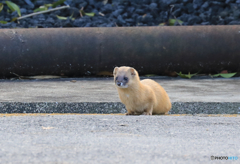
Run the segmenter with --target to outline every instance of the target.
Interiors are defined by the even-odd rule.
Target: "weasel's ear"
[[[135,76],[136,74],[136,72],[134,68],[131,68],[129,69],[132,76]]]
[[[115,67],[113,73],[114,77],[117,73],[118,69],[118,67]]]

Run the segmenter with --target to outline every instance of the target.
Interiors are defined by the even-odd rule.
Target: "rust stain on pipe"
[[[240,71],[240,26],[235,25],[231,26],[191,26],[171,27],[167,26],[161,27],[127,27],[105,28],[63,28],[41,29],[0,29],[0,77],[7,77],[12,76],[9,72],[14,72],[22,76],[41,75],[53,75],[76,76],[95,75],[102,71],[107,71],[111,72],[115,66],[128,65],[136,68],[140,74],[163,74],[167,71],[197,72],[200,71],[204,73],[216,73],[221,70]]]

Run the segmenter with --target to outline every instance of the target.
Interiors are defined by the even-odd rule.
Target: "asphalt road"
[[[239,163],[240,161],[240,117],[210,117],[188,116],[134,116],[112,115],[52,115],[6,116],[0,115],[0,164],[11,163],[74,163],[81,164],[85,163],[89,164],[94,163],[102,164],[115,163],[144,163],[148,164],[165,163],[226,163],[225,159],[212,161],[210,156],[237,156],[239,159],[232,161],[234,163]]]

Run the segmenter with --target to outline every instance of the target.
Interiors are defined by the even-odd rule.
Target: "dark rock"
[[[10,22],[12,20],[9,18],[4,18],[6,19],[0,19],[2,20],[6,20],[4,21]]]
[[[117,18],[117,24],[122,25],[124,25],[126,22],[122,17],[120,14]]]
[[[169,16],[169,15],[168,11],[163,11],[160,13],[160,17],[165,21],[167,21]]]
[[[212,5],[225,6],[225,3],[216,1],[212,1],[211,4]]]
[[[225,18],[225,17],[229,16],[229,12],[225,10],[226,11],[221,11],[223,12],[219,13],[219,15],[221,18]]]
[[[225,25],[225,21],[222,19],[223,20],[219,20],[217,23],[217,25]]]
[[[36,25],[40,22],[37,20],[32,20],[31,23],[34,25]]]
[[[223,20],[227,23],[225,24],[228,24],[233,21],[234,21],[234,17],[228,17]]]
[[[196,9],[200,8],[201,6],[204,2],[203,0],[193,0],[193,8]]]
[[[126,19],[124,20],[128,23],[134,23],[135,21],[134,20],[130,18],[131,19]]]
[[[129,8],[128,6],[127,12],[131,14],[134,12],[135,8],[136,7],[131,6]]]
[[[30,9],[26,11],[28,12],[26,13],[33,13],[34,11]]]
[[[9,28],[11,25],[11,23],[6,23],[8,24],[1,24],[1,27],[5,28]]]
[[[151,0],[151,3],[158,3],[160,1],[158,0]]]
[[[202,22],[201,25],[210,25],[210,23],[208,22]]]
[[[180,8],[176,10],[172,13],[172,14],[177,17],[180,16],[181,12],[181,8]]]
[[[239,10],[235,10],[233,13],[233,17],[236,19],[239,19],[240,17],[240,11]]]
[[[199,10],[195,10],[192,14],[192,15],[197,16],[199,16],[201,12]]]
[[[99,27],[107,27],[107,24],[101,24],[99,25],[97,26]]]
[[[162,2],[168,5],[173,4],[180,2],[182,1],[179,0],[162,0]]]
[[[147,14],[147,15],[142,17],[142,21],[143,23],[147,23],[153,21],[153,16],[149,14]]]
[[[194,10],[193,5],[190,3],[189,2],[186,6],[187,10],[189,14],[193,12]]]
[[[92,23],[88,23],[83,27],[92,27]]]
[[[231,25],[240,25],[240,21],[232,21],[227,24]]]
[[[233,3],[231,3],[230,6],[231,10],[234,10],[232,11],[237,10],[239,9],[239,8],[237,4]]]
[[[42,0],[38,0],[34,2],[34,3],[36,7],[43,6],[44,4],[44,2]]]
[[[213,16],[214,15],[215,15],[223,11],[224,9],[224,8],[216,5],[215,6],[211,6],[211,8],[210,8]]]
[[[125,1],[124,3],[123,1],[123,5],[126,6],[130,6],[130,2],[129,1]]]
[[[97,2],[93,4],[93,6],[95,9],[99,9],[104,8],[104,7],[103,3],[101,2]],[[111,4],[107,4],[104,6],[108,5],[109,5]]]
[[[240,0],[115,0],[113,3],[109,0],[107,4],[103,6],[102,0],[66,0],[64,4],[72,6],[71,8],[60,10],[38,15],[20,20],[20,24],[15,22],[11,22],[12,18],[19,17],[16,11],[11,13],[7,12],[8,7],[4,7],[0,14],[0,20],[4,20],[10,22],[9,25],[4,25],[0,24],[0,28],[9,28],[22,27],[26,28],[39,26],[40,28],[53,27],[115,27],[116,23],[120,26],[155,26],[168,21],[168,19],[174,19],[174,16],[183,21],[183,25],[213,25],[238,24],[240,17]],[[53,3],[53,0],[24,0],[22,1],[12,0],[12,2],[17,3],[20,8],[22,16],[33,12],[33,10],[45,4]],[[91,12],[96,13],[94,17],[85,16],[80,18],[79,10],[83,7],[85,12]],[[56,15],[67,17],[73,14],[75,21],[70,20],[61,20],[57,19]],[[170,13],[171,5],[173,5],[172,13]],[[105,15],[103,16],[99,15],[99,11]],[[35,6],[33,9],[31,4]],[[58,0],[54,0],[55,3]],[[178,26],[177,22],[175,25]]]
[[[70,7],[72,8],[69,8],[65,10],[66,16],[69,16],[73,14],[74,19],[75,18],[80,16],[79,11],[79,9],[75,7]],[[63,13],[62,11],[61,14]]]
[[[121,14],[122,14],[124,10],[122,9],[117,9],[119,10],[115,10],[112,14],[116,17],[117,17]]]
[[[219,20],[219,16],[212,16],[210,20],[210,23],[213,25],[217,25],[217,23]]]
[[[154,10],[157,8],[158,4],[156,3],[152,3],[149,5],[149,9]]]
[[[60,15],[61,13],[61,11],[59,10],[55,11],[52,13],[55,15]]]
[[[95,0],[88,0],[88,2],[90,5],[94,5],[95,4]]]
[[[94,8],[91,6],[89,5],[83,10],[88,13],[89,12],[91,12]]]
[[[227,4],[235,2],[235,0],[226,0],[225,3]]]
[[[191,25],[202,23],[200,22],[202,21],[200,17],[196,16],[193,16],[188,19],[188,24]]]
[[[17,27],[17,24],[13,22],[12,24],[11,22],[11,28],[13,28]]]
[[[85,21],[80,18],[81,19],[77,19],[73,22],[73,26],[78,27],[83,27],[83,26],[85,22]]]
[[[122,17],[125,19],[129,17],[128,13],[124,13],[123,15],[122,13]]]
[[[146,4],[150,4],[151,2],[151,0],[143,0],[142,3]]]
[[[139,15],[134,13],[131,17],[135,20],[137,19],[138,16]]]
[[[209,7],[209,2],[207,0],[201,7],[205,10]]]
[[[27,13],[27,10],[25,8],[21,8],[20,11],[22,15]]]
[[[208,21],[208,15],[206,13],[202,13],[198,16],[205,22]]]
[[[32,9],[36,6],[30,1],[32,0],[25,0],[25,2],[29,5],[27,6]]]
[[[18,17],[18,15],[17,11],[15,11],[11,13],[11,16],[14,17]]]
[[[54,24],[55,22],[55,20],[53,18],[49,17],[46,21],[46,23],[49,23]]]
[[[136,9],[135,11],[136,13],[141,15],[145,14],[145,11],[142,9]]]
[[[113,8],[111,4],[106,4],[102,9],[101,11],[104,13],[108,13],[113,11]]]
[[[184,22],[188,22],[188,20],[191,16],[187,14],[183,13],[185,14],[183,14],[179,17],[177,18],[180,20]]]
[[[115,27],[116,25],[112,23],[111,23],[106,26],[107,27]]]
[[[46,20],[45,17],[39,17],[38,20],[41,21],[45,21]]]
[[[85,8],[87,8],[85,7],[89,4],[87,2],[83,2],[78,5],[79,9],[83,8],[81,7]]]
[[[118,4],[117,9],[123,9],[123,10],[127,7],[120,5],[119,6]]]

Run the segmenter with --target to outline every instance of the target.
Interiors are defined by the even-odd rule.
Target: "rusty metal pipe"
[[[57,75],[74,76],[95,75],[102,71],[107,71],[111,72],[115,66],[128,65],[136,68],[140,74],[163,74],[169,71],[178,71],[194,73],[200,71],[203,73],[216,73],[221,70],[240,71],[240,26],[234,25],[232,26],[191,26],[171,27],[167,26],[161,27],[127,27],[105,28],[63,28],[41,29],[0,29],[0,77],[7,77],[12,76],[9,72],[14,72],[20,75]]]

